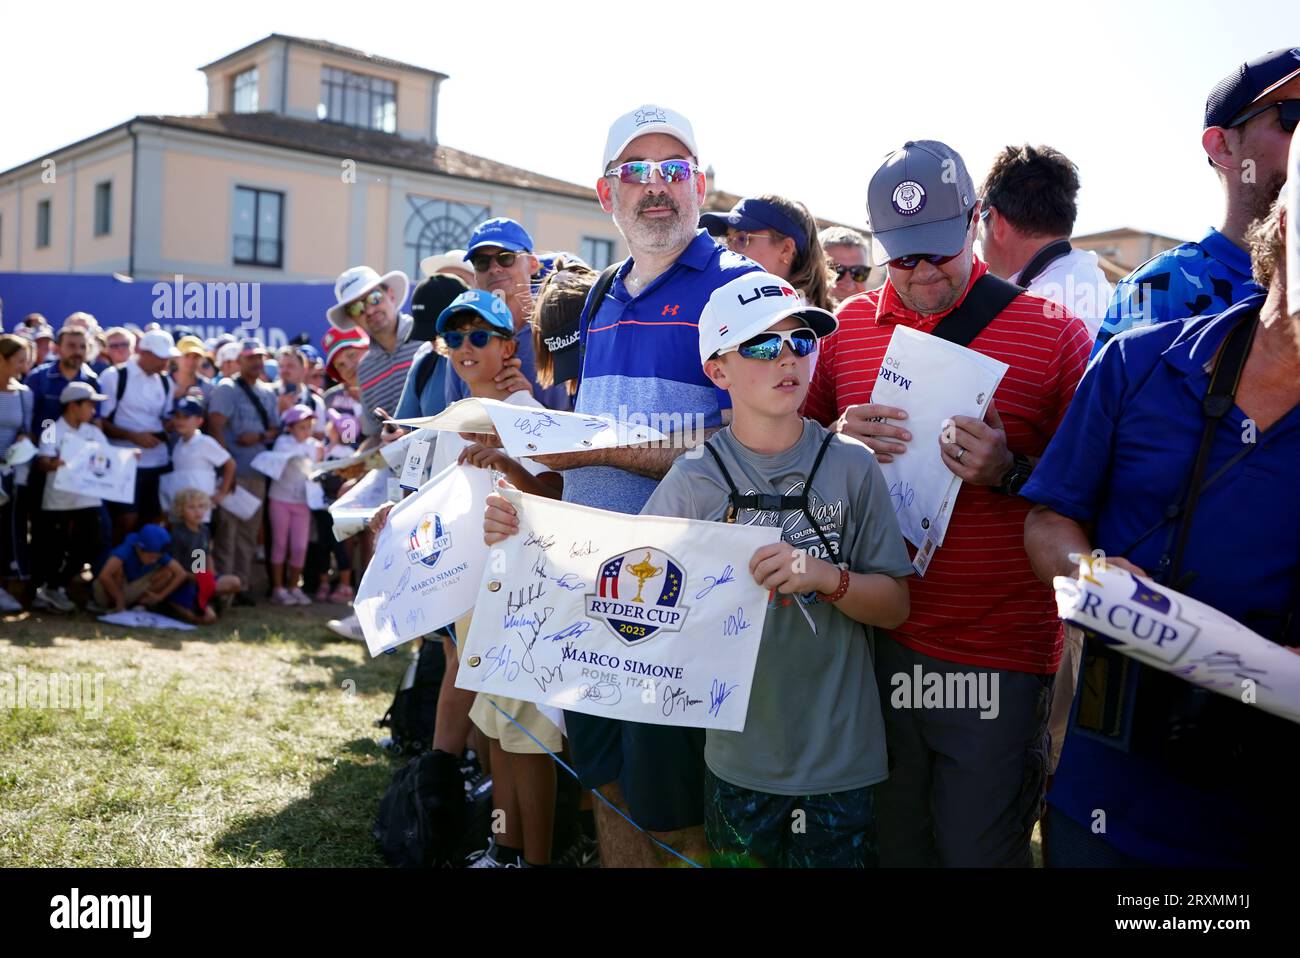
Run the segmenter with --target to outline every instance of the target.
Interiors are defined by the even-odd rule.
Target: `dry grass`
[[[261,606],[230,611],[218,626],[194,632],[127,630],[80,616],[70,619],[24,615],[0,619],[0,674],[88,673],[102,675],[102,714],[64,709],[0,708],[0,866],[382,866],[368,832],[380,798],[391,777],[394,765],[376,745],[373,721],[386,709],[407,657],[401,653],[372,660],[362,644],[336,639],[322,624],[340,608],[324,606],[290,610]]]

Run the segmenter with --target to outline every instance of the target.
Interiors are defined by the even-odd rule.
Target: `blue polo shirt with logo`
[[[1048,801],[1054,810],[1091,829],[1099,810],[1105,813],[1104,841],[1149,864],[1185,867],[1238,865],[1271,860],[1284,833],[1300,841],[1300,826],[1278,800],[1291,793],[1288,766],[1300,743],[1300,726],[1128,659],[1089,638],[1069,731]],[[1253,295],[1220,315],[1134,329],[1112,340],[1090,365],[1055,436],[1021,495],[1093,528],[1092,544],[1155,575],[1173,530],[1169,522],[1144,538],[1172,503],[1182,503],[1204,426],[1201,403],[1209,383],[1208,366],[1239,316],[1258,309],[1264,297]],[[1274,641],[1282,639],[1281,618],[1293,596],[1300,553],[1300,413],[1298,406],[1266,431],[1254,433],[1254,449],[1200,494],[1182,567],[1197,574],[1184,591]],[[1253,429],[1235,405],[1214,436],[1207,478],[1240,452]]]
[[[674,429],[699,430],[721,426],[721,409],[731,407],[727,392],[717,389],[704,374],[699,358],[698,317],[713,291],[736,277],[760,269],[752,260],[718,246],[705,230],[701,230],[671,266],[634,297],[623,284],[633,264],[631,257],[621,265],[595,317],[588,317],[589,298],[581,317],[583,364],[575,411],[653,426],[666,433]],[[564,501],[631,514],[639,513],[659,481],[611,467],[593,466],[565,472]]]
[[[1199,241],[1185,243],[1157,255],[1141,265],[1117,284],[1092,351],[1094,358],[1108,341],[1118,334],[1136,326],[1217,314],[1247,297],[1264,292],[1253,280],[1249,254],[1212,227]]]

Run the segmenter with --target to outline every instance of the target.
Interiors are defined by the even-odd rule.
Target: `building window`
[[[410,275],[416,277],[421,275],[419,264],[424,257],[445,253],[449,250],[466,248],[474,227],[491,216],[490,208],[438,199],[409,195],[407,199],[410,210],[404,231],[405,245],[412,254]]]
[[[234,77],[232,101],[233,105],[233,111],[237,113],[252,113],[258,111],[258,72],[255,67],[239,73]]]
[[[51,234],[51,201],[47,199],[38,202],[36,211],[37,215],[36,224],[36,248],[44,248],[50,246]]]
[[[605,269],[613,262],[614,243],[610,240],[587,237],[582,238],[580,257],[594,269],[598,271]]]
[[[94,235],[98,237],[110,234],[111,228],[112,185],[110,180],[96,184],[94,199]]]
[[[396,128],[395,82],[327,66],[322,71],[321,95],[317,110],[318,118],[325,121],[394,133]]]
[[[235,264],[264,266],[282,268],[283,237],[282,222],[283,193],[238,186],[235,191],[233,238],[233,260]]]

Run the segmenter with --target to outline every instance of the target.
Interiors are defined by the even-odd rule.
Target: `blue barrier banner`
[[[103,329],[121,325],[141,328],[154,321],[178,337],[189,330],[205,340],[226,333],[258,339],[273,350],[305,332],[316,347],[329,326],[324,311],[334,304],[333,283],[196,282],[179,275],[159,282],[133,281],[113,275],[92,274],[0,272],[0,290],[6,331],[12,331],[28,313],[40,312],[56,330],[67,315],[80,310],[93,314]]]

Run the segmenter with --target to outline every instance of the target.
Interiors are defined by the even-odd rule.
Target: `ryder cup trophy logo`
[[[409,535],[407,558],[413,564],[419,563],[431,569],[436,566],[441,556],[452,545],[450,536],[445,534],[440,516],[435,511],[424,514]]]
[[[601,566],[597,581],[597,592],[586,596],[587,617],[603,621],[613,634],[627,645],[637,645],[659,633],[680,631],[689,610],[681,602],[686,575],[682,564],[661,550],[642,546],[605,561]]]

